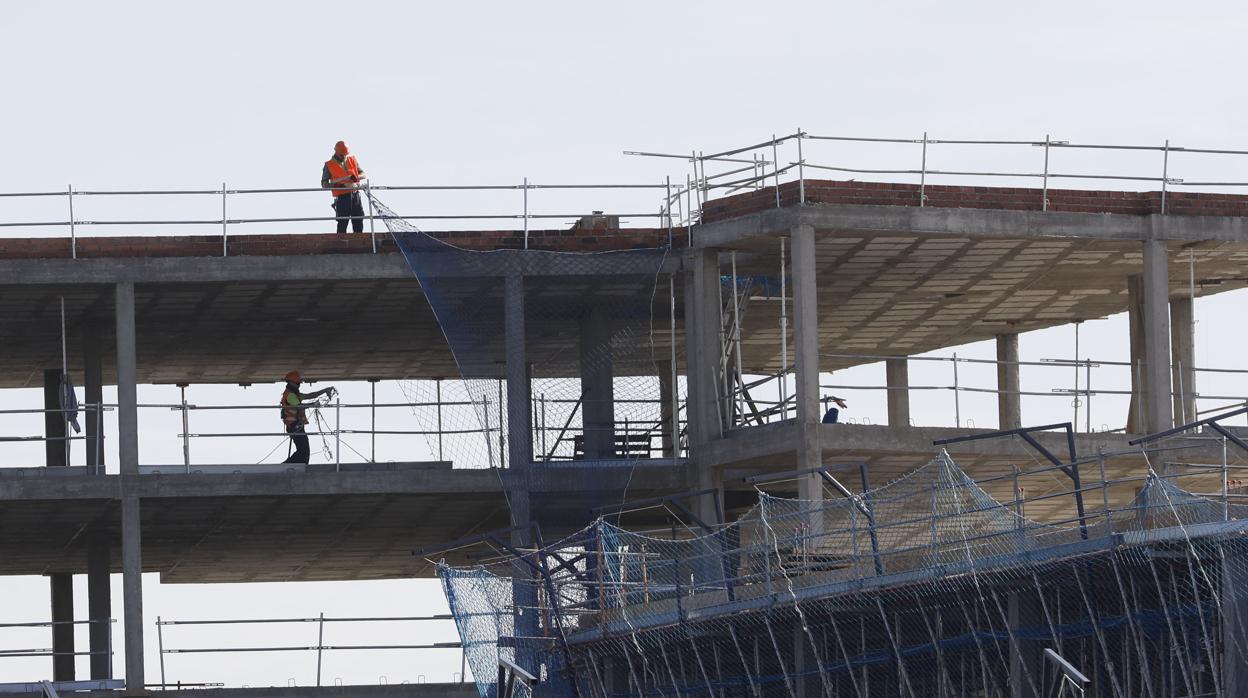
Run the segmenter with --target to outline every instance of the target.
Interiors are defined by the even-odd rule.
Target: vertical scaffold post
[[[504,414],[504,407],[505,403],[504,392],[504,381],[501,379],[497,381],[498,395],[498,423],[499,427],[498,440],[498,445],[500,457],[500,464],[506,462],[511,465],[508,460],[504,460],[506,452],[506,420]]]
[[[341,463],[340,456],[341,434],[341,424],[340,417],[341,413],[340,402],[340,398],[336,397],[335,402],[335,470],[339,472]]]
[[[780,318],[781,352],[782,365],[779,380],[780,393],[779,397],[781,420],[787,420],[787,387],[789,367],[788,354],[787,278],[786,237],[780,236],[780,287],[781,295]]]
[[[180,407],[182,424],[182,433],[184,461],[185,472],[190,473],[190,454],[189,415],[188,404],[186,398],[186,392],[187,384],[178,384],[181,396],[181,403]]]
[[[376,237],[375,224],[375,217],[373,203],[373,199],[371,193],[371,184],[365,181],[365,192],[368,203],[368,210],[370,237],[372,253],[376,254],[378,250]]]
[[[778,146],[774,132],[771,143],[773,151],[773,170],[775,182],[775,202],[776,208],[781,208],[780,180],[779,182],[780,170],[778,152]]]
[[[668,237],[668,250],[674,248],[672,215],[671,208],[672,204],[670,175],[667,175],[665,183],[665,205],[666,221]]]
[[[165,651],[163,645],[163,624],[160,616],[158,616],[156,623],[158,642],[158,650],[161,681],[162,690],[167,685],[165,669]]]
[[[69,215],[69,223],[71,238],[71,258],[76,260],[76,235],[75,220],[73,204],[73,188],[71,183],[67,188]]]
[[[740,302],[737,275],[736,254],[735,250],[730,253],[732,280],[733,315],[732,319],[733,327],[731,338],[734,354],[733,379],[737,385],[737,399],[733,407],[734,420],[739,420],[744,424],[745,404],[745,388],[742,371],[741,336],[740,314],[739,310]]]
[[[671,458],[679,458],[680,452],[680,434],[678,374],[676,344],[677,340],[676,325],[676,310],[675,273],[669,277],[669,295],[670,334],[671,394]]]
[[[228,256],[228,230],[227,207],[227,184],[223,181],[221,190],[222,198],[221,204],[222,206],[222,243],[223,257]]]
[[[1163,147],[1163,172],[1161,194],[1161,214],[1164,215],[1166,214],[1168,175],[1169,139],[1167,139]]]
[[[803,148],[802,143],[804,134],[799,126],[797,133],[798,166],[799,180],[799,204],[803,205],[806,203],[804,174],[804,165]]]
[[[920,197],[920,207],[924,207],[926,199],[925,189],[926,169],[926,159],[928,139],[928,135],[926,131],[923,134],[921,154],[921,164]]]
[[[955,406],[955,425],[959,428],[961,427],[960,414],[960,390],[958,366],[958,360],[956,352],[952,355],[953,379],[953,386]]]
[[[529,188],[527,176],[525,177],[522,184],[523,196],[523,231],[524,249],[529,249],[529,211],[528,198]]]
[[[322,660],[324,645],[323,641],[324,619],[324,612],[319,613],[318,626],[317,657],[316,685],[321,687],[322,677]]]
[[[435,405],[437,428],[438,460],[443,462],[444,458],[443,454],[442,411],[442,378],[435,378]]]
[[[1050,134],[1046,134],[1044,145],[1044,166],[1042,178],[1042,211],[1047,211],[1049,203],[1047,193],[1047,183],[1049,175],[1049,162],[1051,139]]]
[[[377,379],[370,379],[370,461],[376,463],[376,387]]]

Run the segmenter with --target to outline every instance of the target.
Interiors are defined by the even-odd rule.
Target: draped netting
[[[632,696],[652,695],[869,696],[1055,695],[1062,677],[1043,651],[1051,649],[1089,678],[1088,696],[1240,695],[1248,662],[1248,540],[1248,509],[1192,494],[1151,475],[1130,507],[1079,527],[1031,522],[990,497],[944,453],[905,477],[847,499],[799,500],[759,494],[758,503],[733,522],[700,535],[661,535],[630,531],[602,519],[564,539],[524,552],[533,577],[512,579],[517,560],[500,558],[470,568],[441,567],[441,578],[482,695],[493,695],[498,656],[520,661],[545,680],[534,692],[547,695]],[[519,606],[512,601],[518,585],[532,585]],[[522,636],[515,618],[530,617]]]
[[[505,468],[509,463],[506,371],[508,356],[506,278],[521,278],[521,309],[528,380],[532,461],[546,463],[576,460],[629,461],[674,456],[680,447],[671,443],[672,416],[684,387],[672,367],[684,357],[676,355],[673,275],[661,271],[670,249],[652,246],[660,239],[644,230],[530,231],[535,246],[527,248],[519,232],[479,231],[456,236],[461,244],[472,235],[491,237],[490,249],[466,249],[401,219],[374,197],[371,201],[418,280],[454,361],[448,372],[438,356],[407,356],[413,376],[400,382],[432,455],[462,468]],[[581,247],[599,251],[561,251]]]

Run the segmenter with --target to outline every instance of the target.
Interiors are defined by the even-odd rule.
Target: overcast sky
[[[105,189],[314,186],[335,140],[347,139],[376,184],[564,182],[684,182],[685,163],[623,156],[622,150],[714,152],[803,128],[813,133],[883,137],[1057,139],[1081,142],[1178,145],[1246,149],[1243,36],[1248,35],[1248,9],[1236,2],[899,2],[353,3],[302,2],[11,3],[4,11],[1,191]],[[419,614],[445,607],[435,582],[162,588],[149,578],[145,618]],[[257,655],[206,660],[169,658],[170,679],[258,685],[311,680],[312,656]],[[325,675],[352,682],[449,680],[459,659],[444,656],[337,656]],[[1242,367],[1239,331],[1207,321],[1217,312],[1237,312],[1243,295],[1231,294],[1197,304],[1199,364]],[[78,217],[219,216],[218,201],[209,200],[80,200]],[[0,582],[0,622],[47,619],[45,579]],[[399,213],[516,210],[515,195],[396,197]],[[845,147],[806,154],[813,161],[881,168],[917,166],[915,149]],[[1063,153],[1053,167],[1158,176],[1159,156],[1100,153],[1086,157]],[[231,216],[328,216],[328,196],[318,194],[240,201]],[[973,155],[932,153],[934,167],[971,163],[1036,171],[1038,151],[1026,149]],[[542,194],[534,209],[656,208],[658,197],[605,199]],[[1248,161],[1174,160],[1170,176],[1248,180]],[[1114,318],[1085,324],[1083,339],[1109,359],[1126,357],[1125,322]],[[0,222],[63,220],[63,202],[0,200]],[[1024,336],[1024,359],[1073,355],[1071,327]],[[145,461],[178,458],[174,425],[147,421],[142,434]],[[46,659],[0,663],[0,681],[47,677]],[[205,387],[192,399],[269,402],[268,392]],[[0,648],[46,646],[46,635],[0,635]],[[309,627],[281,636],[249,635],[246,640],[312,644]],[[38,406],[36,391],[10,391],[5,405]],[[169,401],[177,394],[167,387],[140,390],[140,401]],[[883,416],[882,402],[863,395],[854,414]],[[148,678],[158,680],[154,628],[148,627]],[[410,630],[386,638],[451,640],[449,627],[437,635]],[[64,235],[63,229],[6,229],[4,235]],[[242,642],[188,633],[184,645]],[[947,405],[916,405],[916,415],[947,415]],[[408,447],[395,442],[381,459],[404,458]],[[962,354],[991,356],[992,346],[961,347]],[[79,580],[78,616],[85,616],[85,580]],[[0,464],[24,465],[20,451],[11,451]],[[135,233],[101,226],[82,234]],[[354,398],[367,397],[366,387],[346,386]],[[113,614],[121,616],[119,576]],[[326,226],[283,226],[292,233]]]

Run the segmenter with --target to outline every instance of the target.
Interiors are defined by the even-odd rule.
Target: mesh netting
[[[530,417],[533,461],[588,460],[630,460],[675,455],[669,436],[673,405],[678,404],[683,382],[673,379],[675,332],[672,307],[675,291],[670,275],[661,273],[668,249],[631,249],[585,253],[516,249],[477,251],[455,247],[417,229],[374,199],[374,204],[419,281],[453,355],[459,375],[441,381],[419,378],[400,382],[410,402],[424,405],[442,400],[444,409],[414,411],[421,430],[430,433],[430,450],[459,467],[507,467],[507,434],[505,277],[522,277],[526,359],[529,366]],[[611,231],[561,231],[572,238],[599,235],[609,240]]]
[[[464,569],[442,568],[441,575],[483,696],[491,694],[498,653],[523,642],[533,649],[531,669],[550,678],[549,696],[568,690],[572,680],[580,696],[650,695],[869,696],[1054,695],[1062,678],[1043,650],[1053,650],[1090,679],[1089,696],[1240,695],[1248,661],[1248,592],[1242,588],[1248,572],[1247,507],[1200,498],[1154,475],[1129,508],[1079,526],[1050,526],[1024,519],[990,497],[944,454],[908,476],[850,499],[807,501],[767,496],[736,521],[705,535],[665,537],[627,531],[603,520],[530,556],[530,566],[549,570],[549,576],[510,580],[530,587],[520,605],[504,592],[514,560]],[[522,638],[508,635],[518,614],[535,620]]]

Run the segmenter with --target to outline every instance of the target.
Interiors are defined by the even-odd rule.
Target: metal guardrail
[[[500,440],[492,446],[504,451],[505,432],[497,422],[501,403],[505,397],[500,383],[498,404],[483,394],[480,401],[443,400],[440,380],[434,401],[375,402],[375,390],[369,403],[343,403],[340,399],[307,401],[299,408],[315,415],[312,420],[321,429],[304,432],[306,436],[332,439],[331,458],[336,470],[341,470],[344,448],[370,464],[377,462],[376,436],[429,436],[431,450],[438,461],[447,460],[442,438],[478,434],[484,438]],[[532,399],[534,458],[540,460],[574,460],[580,458],[574,447],[588,428],[574,420],[583,401],[547,397],[543,392]],[[174,403],[141,403],[136,406],[143,410],[167,410],[179,413],[181,430],[175,436],[182,441],[182,471],[193,472],[192,445],[194,439],[280,438],[284,444],[291,434],[279,430],[198,432],[191,429],[191,414],[196,413],[247,412],[276,413],[280,406],[275,404],[196,404],[186,400],[186,387],[181,387],[181,401]],[[674,423],[661,419],[641,419],[617,418],[614,429],[623,450],[619,458],[677,457],[687,446],[684,441],[684,403],[677,398],[676,407],[681,436],[674,448],[668,443]],[[430,411],[430,415],[420,421],[433,425],[431,429],[378,429],[377,410],[395,408]],[[45,434],[0,435],[0,444],[61,441],[70,442],[91,439],[86,435],[49,436]],[[369,411],[369,428],[349,428],[344,425],[343,411]],[[101,434],[102,413],[116,411],[116,404],[84,404],[78,408],[97,417],[96,434]],[[26,408],[0,410],[0,416],[73,412],[67,409]],[[610,400],[613,404],[654,405],[654,413],[662,413],[662,400],[620,398]],[[556,422],[547,412],[560,408],[566,410],[571,405],[567,419]],[[349,437],[369,437],[369,447],[358,449],[349,443]],[[458,408],[471,410],[473,416],[455,418],[449,411]],[[322,421],[319,414],[332,411],[332,419]],[[449,426],[456,421],[470,425],[466,429]],[[173,472],[172,468],[161,467],[161,473]],[[96,463],[102,461],[97,452]]]
[[[466,681],[466,659],[460,641],[447,642],[352,645],[326,644],[324,640],[326,623],[375,623],[453,621],[453,616],[449,614],[421,616],[365,617],[327,617],[322,613],[316,617],[194,620],[164,620],[158,616],[156,622],[161,681],[161,685],[168,686],[164,655],[183,654],[285,652],[316,652],[316,686],[322,686],[323,653],[327,651],[422,650],[459,649],[461,655],[460,682]],[[164,628],[175,626],[308,624],[316,623],[317,635],[315,644],[303,645],[169,648],[165,646]]]
[[[955,426],[964,427],[962,395],[968,393],[1043,398],[1062,398],[1071,400],[1075,428],[1083,426],[1085,433],[1093,433],[1092,408],[1093,398],[1097,396],[1134,396],[1133,390],[1107,387],[1093,387],[1094,369],[1126,369],[1132,372],[1135,383],[1140,383],[1141,367],[1130,362],[1092,359],[1042,359],[1038,361],[1006,361],[960,357],[955,353],[951,356],[912,356],[835,353],[820,353],[821,358],[850,359],[866,364],[897,360],[946,364],[950,367],[950,383],[908,385],[820,383],[821,392],[838,390],[946,392],[952,395]],[[782,421],[791,417],[797,397],[787,388],[795,382],[786,379],[793,371],[747,375],[734,388],[726,399],[735,403],[728,413],[734,417],[733,427]],[[1026,367],[1073,371],[1073,386],[1050,387],[1047,391],[1033,390],[1006,391],[995,387],[968,385],[959,373],[959,364]],[[1180,377],[1171,394],[1181,407],[1174,416],[1177,423],[1184,423],[1204,414],[1248,404],[1248,395],[1197,392],[1182,384],[1183,365],[1175,362],[1171,367],[1173,374]],[[1186,369],[1195,373],[1248,376],[1248,369],[1193,367]],[[1136,418],[1142,424],[1142,400],[1136,400]],[[1196,406],[1196,414],[1185,413],[1189,401]],[[774,398],[755,396],[764,392],[776,394]],[[1111,429],[1102,430],[1121,431],[1122,427]]]
[[[335,190],[319,187],[231,188],[222,182],[221,188],[164,190],[107,190],[75,189],[72,184],[62,191],[0,192],[0,198],[24,199],[65,198],[68,217],[62,220],[0,221],[0,228],[62,228],[69,233],[71,258],[78,257],[78,227],[136,226],[220,226],[223,256],[228,256],[231,227],[255,224],[300,223],[342,221],[352,217],[328,216],[228,217],[230,196],[316,193],[323,196]],[[369,234],[374,254],[378,251],[376,221],[395,220],[426,221],[517,221],[523,225],[524,247],[528,247],[530,221],[574,221],[588,216],[603,215],[600,210],[567,213],[533,212],[530,208],[530,191],[663,191],[671,198],[670,178],[661,183],[587,184],[532,184],[526,178],[522,183],[505,185],[366,185],[357,189],[365,194],[368,207],[365,217],[370,225]],[[221,218],[140,219],[82,219],[75,214],[74,198],[93,197],[137,197],[188,196],[220,196]],[[419,213],[389,216],[374,214],[372,194],[374,192],[522,192],[521,210],[514,213],[486,213],[474,212],[443,214]],[[667,227],[670,235],[673,224],[670,208],[660,207],[653,212],[611,213],[616,216],[657,220],[657,227]]]

